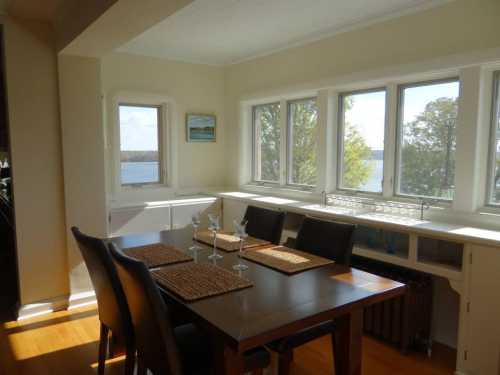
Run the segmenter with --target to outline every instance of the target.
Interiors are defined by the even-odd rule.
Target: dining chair
[[[296,241],[290,242],[294,244],[294,248],[306,252],[332,260],[339,264],[349,265],[352,252],[354,232],[356,225],[344,223],[323,220],[310,217],[305,217],[298,232]],[[331,335],[332,339],[332,348],[334,353],[337,346],[335,336],[335,321],[328,321],[305,329],[286,337],[273,342],[267,346],[278,354],[278,371],[279,375],[288,375],[290,371],[290,366],[293,359],[293,350],[298,347],[325,335]]]
[[[210,338],[191,323],[176,327],[173,326],[170,317],[170,308],[164,301],[146,266],[141,262],[126,256],[115,244],[110,243],[110,251],[117,267],[119,277],[123,286],[130,310],[135,334],[138,356],[138,375],[145,375],[149,369],[154,375],[198,375],[214,373],[213,352]],[[265,348],[257,348],[245,354],[244,360],[245,372],[251,372],[255,374],[261,374],[263,369],[270,364],[270,356]]]
[[[98,375],[104,375],[106,355],[109,345],[109,351],[111,358],[116,352],[117,344],[124,344],[126,357],[125,364],[125,375],[133,375],[135,363],[135,348],[132,321],[124,293],[115,266],[105,242],[101,239],[85,235],[76,227],[71,227],[72,231],[87,267],[96,295],[100,325],[100,333],[98,363]],[[111,332],[111,341],[109,338]]]
[[[279,245],[285,217],[285,213],[284,212],[258,207],[249,205],[247,208],[243,221],[247,221],[246,231],[249,236],[268,241],[274,244]]]

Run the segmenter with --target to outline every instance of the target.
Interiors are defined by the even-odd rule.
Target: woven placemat
[[[172,246],[170,246],[160,243],[152,244],[124,249],[125,254],[129,256],[145,263],[148,268],[150,268],[179,263],[191,261],[194,259],[190,256]]]
[[[237,275],[227,270],[209,263],[188,263],[172,267],[166,267],[152,272],[153,276],[160,285],[187,302],[191,302],[206,298],[215,296],[247,288],[253,286],[252,282]]]
[[[287,274],[292,274],[334,263],[333,261],[319,256],[282,246],[276,246],[267,248],[245,251],[242,255],[242,257],[249,260],[271,268]]]
[[[227,252],[234,252],[239,250],[240,242],[239,238],[230,233],[224,232],[218,232],[217,235],[217,240],[216,247]],[[271,244],[270,242],[252,237],[248,236],[244,241],[243,245],[243,249],[248,249]],[[200,231],[197,235],[197,241],[205,244],[213,247],[213,236],[212,232],[208,231]]]

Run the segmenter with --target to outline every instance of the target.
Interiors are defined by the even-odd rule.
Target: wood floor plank
[[[0,375],[80,375],[92,375],[97,373],[97,355],[99,331],[99,324],[95,304],[84,308],[60,312],[19,322],[9,322],[0,324]],[[455,356],[454,351],[439,345],[435,345],[432,359],[422,354],[414,353],[404,356],[395,348],[368,337],[363,339],[363,375],[453,375]],[[296,350],[291,375],[331,375],[333,371],[333,359],[331,355],[331,343],[329,337],[324,337]],[[107,375],[122,375],[124,360],[122,357],[107,362]]]

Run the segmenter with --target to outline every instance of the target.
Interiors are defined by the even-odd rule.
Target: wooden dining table
[[[267,267],[247,260],[242,260],[249,268],[240,275],[254,283],[252,287],[189,303],[184,302],[168,291],[160,288],[165,297],[183,311],[191,316],[211,333],[216,347],[216,374],[243,374],[243,355],[245,351],[258,347],[320,323],[335,320],[337,328],[334,337],[336,341],[335,364],[337,375],[361,375],[363,322],[363,310],[366,306],[404,294],[406,288],[404,284],[359,270],[338,264],[332,264],[291,275],[285,274]],[[171,245],[194,256],[189,249],[192,244],[192,229],[182,229],[116,237],[110,240],[123,249],[157,243]],[[229,253],[219,250],[223,258],[214,263],[219,266],[237,273],[232,267],[239,261],[237,252]],[[215,262],[207,258],[212,252],[212,247],[198,243],[202,249],[195,257],[196,262]]]

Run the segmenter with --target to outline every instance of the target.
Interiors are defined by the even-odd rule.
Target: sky
[[[119,109],[120,131],[120,149],[126,151],[158,151],[158,127],[157,108],[149,107],[144,107],[126,106],[120,105]]]
[[[384,143],[385,109],[385,92],[379,91],[380,92],[362,93],[354,95],[353,107],[350,111],[346,112],[345,117],[347,121],[356,126],[365,139],[366,143],[374,150],[382,150]],[[412,87],[405,89],[403,119],[404,123],[413,121],[424,110],[427,103],[436,99],[444,97],[450,97],[457,98],[459,91],[459,82],[446,83],[436,84],[429,86]]]

